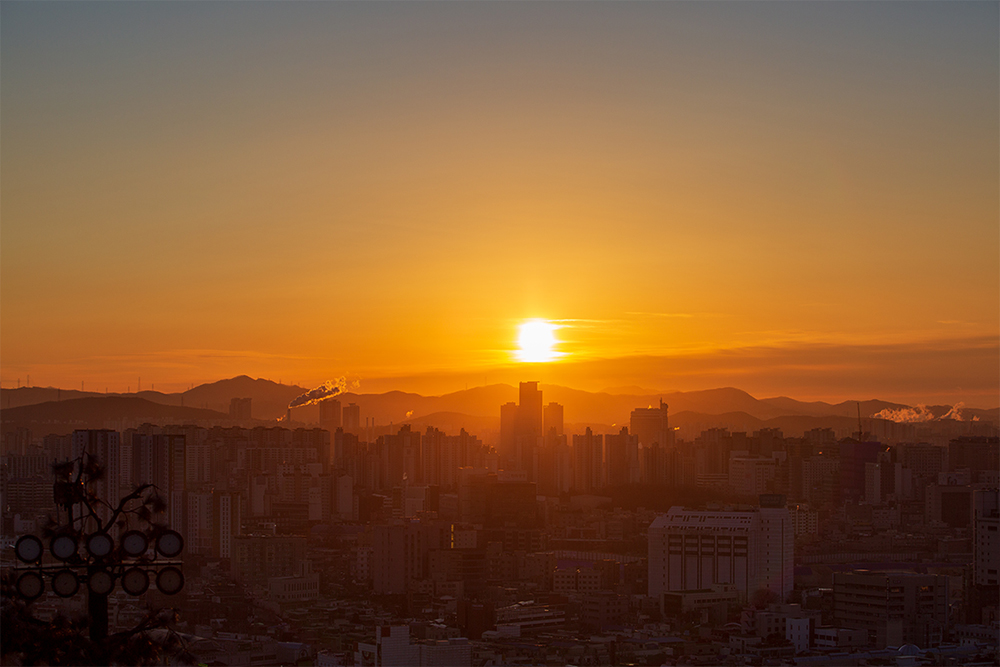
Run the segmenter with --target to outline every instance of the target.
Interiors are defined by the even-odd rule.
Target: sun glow
[[[558,342],[553,333],[559,327],[545,320],[535,319],[526,321],[519,326],[519,332],[518,341],[519,349],[516,353],[518,359],[523,362],[538,363],[552,361],[562,355],[554,349]]]

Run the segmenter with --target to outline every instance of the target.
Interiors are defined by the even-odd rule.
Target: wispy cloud
[[[638,317],[676,318],[692,318],[697,316],[693,313],[671,312],[655,312],[633,311],[627,311],[626,315]]]
[[[310,356],[281,353],[273,353],[250,350],[191,349],[171,349],[137,353],[125,353],[113,355],[99,355],[86,358],[89,360],[109,362],[130,361],[154,361],[164,359],[263,359],[286,360],[319,360],[319,358]]]

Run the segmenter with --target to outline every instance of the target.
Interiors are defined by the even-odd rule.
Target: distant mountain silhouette
[[[700,391],[641,394],[594,393],[556,385],[540,384],[544,403],[562,403],[568,433],[587,425],[606,427],[606,433],[628,425],[632,409],[658,405],[661,399],[669,405],[671,424],[682,428],[688,434],[720,425],[738,431],[752,431],[764,427],[777,427],[794,436],[809,428],[838,426],[843,431],[856,426],[858,405],[854,400],[833,404],[819,401],[805,402],[782,396],[759,400],[739,388],[727,387]],[[109,400],[105,403],[76,404],[98,406],[101,414],[92,419],[133,419],[138,405],[145,404],[214,411],[212,417],[188,417],[192,419],[212,419],[227,416],[231,398],[251,397],[253,418],[270,421],[286,415],[288,403],[308,389],[244,375],[198,386],[176,395],[150,391],[125,396],[96,394],[50,388],[3,389],[0,395],[5,430],[13,418],[34,420],[40,425],[32,430],[44,431],[40,423],[50,419],[87,418],[79,407],[57,407],[62,403],[81,400]],[[370,418],[377,427],[406,423],[422,429],[431,424],[452,433],[463,427],[470,431],[498,428],[500,405],[518,401],[518,387],[496,383],[433,397],[396,390],[380,394],[345,393],[338,397],[343,406],[353,402],[360,406],[363,425]],[[879,400],[861,400],[861,414],[865,420],[885,409],[900,410],[910,406]],[[292,410],[293,425],[317,424],[319,411],[316,405]],[[962,415],[996,423],[1000,420],[1000,409],[985,410],[965,408]],[[13,412],[31,404],[53,404],[39,412]],[[947,413],[951,406],[932,406],[928,409],[938,418]],[[181,413],[163,413],[158,419],[181,419]],[[134,400],[141,403],[114,403],[113,398]],[[112,414],[118,405],[122,414]]]
[[[37,404],[46,402],[91,397],[105,396],[107,394],[95,392],[87,392],[76,390],[59,389],[52,387],[22,387],[15,389],[0,389],[0,408],[5,409]]]
[[[783,415],[844,416],[857,416],[858,401],[846,401],[836,404],[831,404],[819,401],[811,402],[803,402],[787,397],[775,397],[759,401],[774,406]],[[867,417],[886,409],[901,409],[911,406],[879,400],[860,400],[862,417]],[[950,407],[944,410],[941,414],[946,414]]]
[[[196,408],[166,405],[131,396],[99,396],[73,399],[56,402],[48,402],[6,409],[2,413],[2,426],[4,432],[21,427],[29,428],[38,435],[53,433],[67,433],[77,429],[95,429],[108,428],[120,430],[123,422],[136,423],[148,422],[161,424],[172,423],[189,423],[201,420],[211,420],[228,419],[228,414],[215,411]]]
[[[664,393],[676,393],[676,390],[671,390],[667,392],[662,392],[658,390],[642,387],[635,385],[630,386],[610,387],[602,389],[597,393],[616,395],[630,395],[634,396],[645,395],[658,395]]]
[[[244,375],[198,386],[183,392],[184,404],[194,406],[217,410],[228,413],[231,399],[236,398],[251,398],[252,416],[256,419],[275,419],[286,414],[288,404],[295,398],[309,390],[303,387],[285,385],[266,379],[254,379]],[[318,409],[315,418],[318,419]]]
[[[255,419],[275,419],[286,414],[287,405],[291,400],[305,392],[305,388],[280,384],[267,379],[255,379],[242,375],[235,377],[197,386],[184,392],[168,394],[155,391],[144,391],[130,394],[85,392],[74,390],[62,390],[55,388],[26,387],[0,390],[0,406],[5,409],[35,404],[91,397],[126,397],[139,398],[162,405],[194,407],[218,411],[228,414],[231,398],[252,398],[252,414]],[[314,407],[315,415],[312,420],[318,419],[318,409]],[[303,420],[297,411],[295,420]]]

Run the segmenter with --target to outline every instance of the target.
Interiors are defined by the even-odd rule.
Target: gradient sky
[[[7,388],[31,375],[32,384],[120,391],[138,382],[169,391],[242,373],[310,385],[344,374],[361,379],[361,388],[442,391],[493,380],[542,379],[592,389],[632,383],[663,390],[738,386],[754,394],[829,399],[961,400],[989,408],[1000,403],[1000,11],[997,3],[509,3],[232,3],[2,2],[0,6],[0,379]],[[511,353],[524,318],[555,320],[564,356],[556,365],[517,367]]]

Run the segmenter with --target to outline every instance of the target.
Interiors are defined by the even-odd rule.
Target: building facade
[[[839,627],[868,631],[868,643],[878,648],[914,644],[922,648],[931,647],[941,643],[944,630],[948,622],[948,605],[949,601],[948,578],[943,575],[928,575],[905,572],[873,572],[859,570],[849,573],[834,573],[833,583],[835,624]]]
[[[762,507],[747,511],[711,511],[691,510],[675,507],[655,520],[648,529],[648,594],[656,598],[666,592],[706,589],[719,584],[733,584],[744,602],[758,590],[767,588],[784,600],[793,589],[794,545],[794,529],[783,496],[776,507]]]

